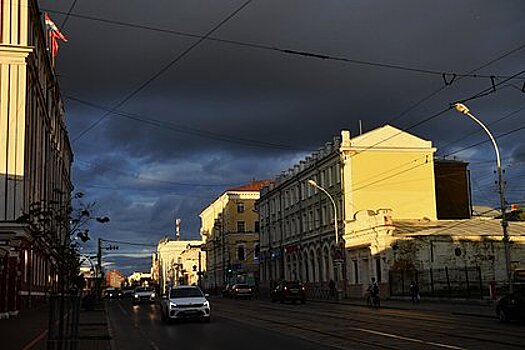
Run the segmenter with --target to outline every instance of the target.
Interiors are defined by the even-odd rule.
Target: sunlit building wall
[[[201,234],[205,243],[204,248],[207,254],[206,265],[205,284],[206,288],[214,289],[220,288],[229,283],[243,283],[254,284],[258,283],[259,273],[259,217],[254,205],[259,196],[261,186],[269,182],[263,180],[227,190],[200,213],[201,223]]]
[[[54,259],[50,257],[49,246],[55,244],[50,237],[34,237],[27,227],[16,223],[16,219],[29,209],[30,204],[38,202],[48,205],[55,201],[59,207],[68,202],[71,189],[70,170],[73,157],[64,120],[64,111],[53,63],[47,48],[42,18],[36,0],[8,0],[0,2],[0,205],[0,313],[16,314],[21,307],[30,306],[35,298],[41,298],[54,289],[57,275]]]

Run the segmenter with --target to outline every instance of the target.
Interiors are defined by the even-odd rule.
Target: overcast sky
[[[498,138],[508,183],[508,202],[523,201],[525,173],[524,74],[507,80],[525,69],[525,2],[521,0],[491,1],[472,0],[411,1],[341,0],[176,0],[139,1],[135,0],[40,0],[41,11],[47,10],[69,41],[61,44],[56,68],[66,107],[66,117],[75,156],[72,179],[77,190],[85,192],[87,198],[97,203],[97,212],[110,216],[112,221],[102,228],[93,228],[92,241],[84,249],[94,251],[96,237],[153,244],[166,235],[174,236],[174,219],[182,218],[182,238],[195,239],[199,234],[199,212],[228,187],[275,176],[347,128],[355,136],[361,119],[365,132],[388,123],[433,142],[440,156],[455,157],[470,162],[474,203],[497,206],[494,152],[486,137],[475,123],[453,111],[444,111],[450,104],[496,87],[494,92],[467,102],[473,113],[486,123]],[[121,245],[118,253],[108,251],[103,260],[126,272],[149,269],[149,260],[141,257],[154,248]],[[284,49],[329,56],[332,60],[288,53]]]

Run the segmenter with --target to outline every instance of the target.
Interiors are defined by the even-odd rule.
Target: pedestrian
[[[417,282],[413,280],[412,280],[410,284],[410,290],[411,300],[413,304],[419,303],[420,298],[419,291],[419,287]]]
[[[331,299],[335,299],[335,295],[336,287],[335,283],[333,279],[332,278],[329,282],[329,291],[330,297]]]
[[[367,303],[369,307],[374,307],[379,308],[380,304],[380,299],[379,294],[380,290],[375,278],[373,277],[372,276],[371,281],[371,282],[367,289]]]

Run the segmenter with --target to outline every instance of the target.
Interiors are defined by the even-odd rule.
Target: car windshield
[[[178,288],[176,289],[172,289],[170,292],[170,298],[179,298],[198,297],[202,297],[203,295],[201,291],[199,289],[195,288]]]
[[[247,289],[251,287],[250,286],[246,284],[239,284],[238,283],[237,288],[243,289]]]
[[[136,288],[135,291],[136,292],[149,292],[153,291],[153,290],[149,288],[145,288],[139,287],[140,288]]]

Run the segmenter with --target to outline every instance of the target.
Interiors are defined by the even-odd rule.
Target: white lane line
[[[372,334],[403,340],[428,345],[444,348],[458,350],[466,350],[466,348],[450,345],[439,343],[426,341],[418,339],[406,337],[388,333],[367,329],[352,327],[348,327],[348,328],[359,331]]]

